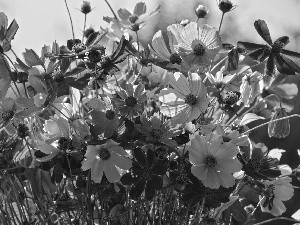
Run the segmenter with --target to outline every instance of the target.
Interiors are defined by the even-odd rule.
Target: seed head
[[[91,12],[92,8],[91,10],[91,5],[89,1],[83,1],[83,3],[81,5],[81,9],[80,9],[83,14],[87,14]]]

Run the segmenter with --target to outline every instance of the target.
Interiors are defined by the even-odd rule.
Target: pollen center
[[[137,99],[135,97],[131,96],[130,96],[126,98],[125,102],[127,106],[132,107],[136,106],[137,104]]]
[[[258,160],[254,159],[250,159],[248,163],[248,168],[252,171],[258,171],[259,168],[261,164],[262,163]]]
[[[3,112],[1,116],[4,121],[8,121],[13,118],[14,114],[12,110],[8,110],[8,111]]]
[[[137,21],[138,17],[138,16],[134,14],[129,16],[129,20],[131,23],[135,23]]]
[[[106,117],[108,120],[112,120],[114,118],[115,114],[115,112],[111,110],[107,110],[106,113]]]
[[[151,131],[151,135],[155,138],[160,138],[163,134],[163,132],[159,129],[154,129]]]
[[[197,97],[192,94],[188,94],[190,95],[187,95],[185,99],[185,103],[191,105],[195,105],[197,102]]]
[[[110,158],[110,152],[106,149],[101,149],[100,154],[99,152],[99,156],[102,160],[106,160]]]
[[[144,167],[141,171],[140,174],[142,178],[142,179],[147,180],[149,180],[151,178],[150,169],[149,171],[148,167]]]
[[[182,60],[180,56],[176,53],[172,53],[174,54],[171,54],[169,59],[172,64],[180,64]]]
[[[58,142],[58,148],[62,150],[67,150],[68,148],[68,139],[64,137],[61,137]]]
[[[201,56],[202,55],[205,53],[205,47],[201,44],[199,43],[195,45],[193,49],[195,55]]]
[[[283,49],[284,45],[285,44],[281,42],[277,40],[277,41],[274,42],[272,46],[272,51],[276,53],[282,52],[280,51]]]
[[[212,168],[216,166],[217,162],[216,158],[215,157],[210,155],[211,156],[208,156],[206,157],[204,162],[207,167]]]

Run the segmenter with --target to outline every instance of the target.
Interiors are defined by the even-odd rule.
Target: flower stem
[[[116,20],[118,21],[118,19],[114,11],[111,6],[107,0],[104,0],[109,7],[113,14]]]
[[[73,24],[70,12],[68,6],[67,1],[65,0],[65,4],[67,9],[70,20],[72,32],[73,40],[75,39],[74,31]]]
[[[256,223],[253,225],[260,225],[271,222],[277,220],[281,220],[279,219],[283,220],[286,220],[291,221],[295,223],[296,223],[300,222],[299,220],[296,220],[291,218],[281,217],[276,217],[278,218],[274,218],[266,220],[262,222]]]
[[[289,116],[288,116],[272,120],[269,121],[265,123],[259,125],[253,128],[248,130],[241,134],[239,135],[241,136],[251,132],[252,131],[258,128],[268,124],[272,122],[286,119],[294,117],[300,117],[300,115],[296,114],[294,114]]]
[[[218,30],[220,34],[220,31],[222,24],[225,13],[223,13],[221,19],[219,27],[219,30]]]
[[[85,29],[86,25],[86,20],[87,14],[84,14],[85,17],[84,22],[83,33],[82,40],[82,44],[84,40]]]

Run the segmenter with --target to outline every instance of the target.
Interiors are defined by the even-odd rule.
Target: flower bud
[[[269,123],[268,127],[268,131],[269,137],[284,138],[289,135],[290,131],[290,128],[289,119],[283,119],[275,121],[277,119],[287,117],[287,114],[284,108],[280,108],[276,109],[274,114],[271,119],[271,123]]]
[[[89,36],[90,35],[95,32],[94,28],[92,27],[87,28],[84,32],[84,35],[87,39]]]
[[[101,61],[103,55],[101,54],[102,53],[96,50],[91,50],[90,52],[89,50],[88,56],[89,60],[94,63],[97,63]]]
[[[69,50],[72,50],[73,46],[82,42],[78,39],[69,39],[67,42],[67,46]]]
[[[232,2],[230,1],[232,0],[220,0],[218,6],[220,10],[224,13],[226,13],[232,10],[234,6]]]
[[[83,14],[87,14],[91,12],[91,6],[90,2],[86,1],[83,1],[82,5],[81,3],[81,9],[80,9]]]
[[[205,17],[208,13],[209,11],[206,5],[204,5],[200,4],[195,10],[195,12],[198,18],[205,18]]]
[[[181,20],[180,25],[185,26],[191,22],[187,19],[182,19],[182,22]]]

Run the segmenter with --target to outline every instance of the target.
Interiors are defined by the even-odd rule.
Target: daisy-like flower
[[[0,130],[9,124],[13,118],[16,110],[16,107],[15,100],[11,98],[4,98],[2,102],[0,104]]]
[[[169,26],[168,25],[167,32],[169,43],[169,49],[167,46],[165,42],[161,31],[158,31],[153,37],[151,45],[149,45],[149,48],[153,55],[157,57],[159,61],[168,62],[167,67],[170,68],[175,68],[179,70],[187,71],[190,67],[184,62],[179,54],[175,52],[174,45],[178,45],[177,41],[178,37],[179,39],[180,33],[184,27],[182,25],[178,24],[173,24]]]
[[[118,170],[118,168],[126,170],[130,169],[132,165],[132,161],[127,157],[128,153],[117,143],[110,139],[105,142],[107,143],[100,145],[88,145],[87,150],[85,156],[86,159],[82,162],[82,170],[86,171],[87,170],[91,169],[91,177],[94,182],[99,183],[101,182],[104,173],[107,179],[110,183],[114,183],[119,181],[121,177],[120,173]]]
[[[268,212],[272,214],[274,216],[279,216],[286,211],[286,207],[282,202],[291,199],[294,194],[294,189],[291,183],[293,178],[289,177],[282,177],[272,181],[264,181],[265,187],[264,198],[260,203],[262,213],[263,212]],[[260,200],[264,197],[260,196]]]
[[[53,119],[45,121],[44,129],[46,133],[45,134],[45,140],[44,142],[40,141],[37,142],[37,146],[40,151],[46,154],[47,154],[47,156],[40,158],[36,160],[40,162],[45,162],[50,160],[52,159],[61,152],[65,151],[71,147],[71,141],[69,137],[70,135],[70,128],[67,120],[66,120],[61,117],[59,118],[51,118]],[[56,148],[54,145],[56,144]]]
[[[242,102],[244,103],[245,107],[249,107],[250,105],[254,100],[259,93],[260,95],[260,86],[259,82],[262,78],[264,76],[260,73],[258,72],[254,72],[250,74],[246,74],[242,79],[242,83],[240,87],[241,99],[236,103],[239,104]]]
[[[141,119],[141,125],[136,125],[137,130],[146,136],[146,141],[148,141],[154,144],[156,144],[160,142],[172,147],[176,147],[176,142],[170,138],[174,137],[179,134],[180,131],[172,130],[170,126],[169,125],[169,121],[167,121],[163,122],[160,118],[159,114],[156,113],[151,119],[150,122],[146,117],[142,116]]]
[[[98,99],[93,98],[92,100],[91,98],[87,104],[88,106],[92,104],[92,102],[97,101],[97,105],[102,107],[101,108],[100,110],[94,110],[91,112],[92,120],[95,125],[90,129],[99,135],[103,133],[105,137],[111,137],[119,124],[118,112],[113,106],[109,97],[103,97],[101,98],[105,101],[103,102]]]
[[[240,134],[238,130],[233,130],[229,132],[225,132],[223,128],[220,124],[217,124],[215,132],[218,134],[222,136],[224,142],[226,142],[237,145],[238,146],[248,146],[250,143],[248,138],[246,135],[240,136]]]
[[[235,158],[239,150],[237,146],[231,143],[223,142],[223,138],[219,135],[214,133],[210,133],[206,137],[198,135],[191,141],[190,153],[189,158],[192,164],[193,164],[191,170],[192,174],[202,181],[204,186],[214,189],[216,189],[222,186],[228,188],[234,186],[235,180],[232,173],[240,171],[243,165]]]
[[[237,74],[229,74],[225,76],[224,75],[225,67],[222,67],[221,70],[216,73],[215,76],[208,72],[205,73],[210,82],[218,91],[222,91],[226,86],[236,75]]]
[[[178,38],[178,45],[174,46],[175,50],[183,59],[188,65],[193,66],[201,66],[203,65],[208,66],[212,61],[217,53],[218,53],[222,46],[221,38],[217,30],[208,24],[204,24],[199,27],[196,22],[192,22],[183,27],[182,29],[180,38]]]
[[[126,90],[122,89],[122,88],[118,91],[116,91],[116,92],[120,98],[114,98],[113,100],[119,108],[121,114],[126,116],[129,118],[131,118],[138,115],[142,112],[144,108],[143,104],[147,99],[146,93],[142,91],[144,91],[144,85],[139,84],[139,85],[134,88],[132,84],[126,84]]]
[[[159,96],[159,100],[163,103],[160,109],[162,113],[167,115],[173,117],[171,120],[172,124],[183,124],[191,121],[198,118],[201,114],[205,112],[208,106],[210,100],[207,96],[207,91],[205,86],[198,74],[194,73],[188,73],[188,79],[182,73],[176,72],[169,79],[169,84],[174,88],[166,88],[160,91]]]

